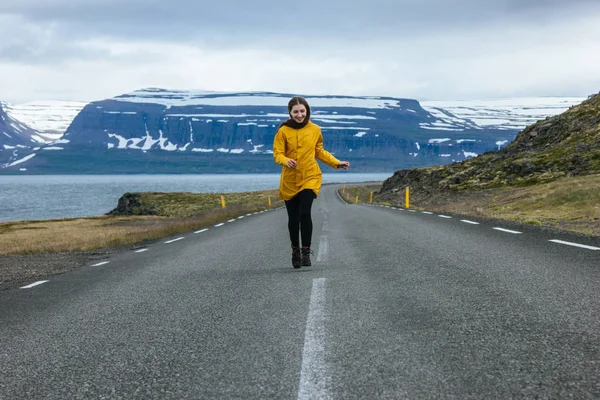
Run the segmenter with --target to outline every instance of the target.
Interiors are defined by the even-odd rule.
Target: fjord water
[[[275,189],[279,186],[279,174],[233,174],[229,175],[212,174],[208,175],[46,175],[0,176],[0,222],[24,220],[42,220],[103,215],[117,206],[118,200],[125,192],[176,192],[215,193],[242,192]],[[375,181],[382,181],[390,177],[393,173],[357,173],[340,172],[323,174],[323,183],[343,183]]]

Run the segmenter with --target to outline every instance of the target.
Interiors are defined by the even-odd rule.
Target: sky
[[[305,0],[301,1],[263,0],[0,0],[0,101],[16,104],[40,100],[96,101],[150,87],[181,90],[266,91],[310,95],[353,95],[388,96],[423,100],[459,100],[549,96],[587,96],[600,90],[600,0]]]

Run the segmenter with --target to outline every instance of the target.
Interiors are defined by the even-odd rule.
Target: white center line
[[[468,220],[461,220],[461,222],[462,222],[475,225],[479,224],[480,223]]]
[[[328,245],[327,236],[325,235],[321,235],[319,246],[317,258],[317,262],[320,262],[325,260],[327,256],[328,249]]]
[[[450,216],[443,215],[439,215],[437,216],[441,218],[452,219],[452,217]]]
[[[559,240],[548,240],[551,242],[567,245],[572,246],[578,247],[591,250],[600,250],[600,248],[592,246],[585,245],[576,243]]]
[[[504,232],[515,234],[521,234],[522,232],[511,230],[506,229],[497,227],[494,227],[493,229]]]
[[[178,241],[184,239],[184,237],[181,237],[167,241],[163,242],[166,244],[172,243],[176,241]]]
[[[219,227],[224,225],[224,223],[221,223],[214,225],[214,227]]]
[[[149,249],[145,248],[143,249],[137,250],[134,252],[139,253],[144,252],[148,250]]]
[[[201,233],[209,230],[207,229],[202,229],[194,232],[195,233]]]
[[[42,281],[38,281],[22,287],[19,288],[21,289],[28,289],[42,284],[48,282],[48,280],[44,280]]]
[[[297,399],[325,399],[330,397],[327,392],[330,381],[325,363],[324,345],[325,339],[325,278],[315,278],[313,282],[305,335],[305,339],[302,358],[302,365],[298,395]]]

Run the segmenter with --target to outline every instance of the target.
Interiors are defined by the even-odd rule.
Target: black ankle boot
[[[311,252],[310,247],[304,246],[303,246],[301,250],[301,265],[304,266],[309,266],[313,265],[311,263],[310,254]]]
[[[292,244],[292,266],[295,268],[300,268],[302,264],[302,259],[300,247],[294,246]]]

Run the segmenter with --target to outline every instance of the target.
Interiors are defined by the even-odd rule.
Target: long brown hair
[[[283,126],[288,126],[295,129],[299,129],[304,127],[308,124],[310,117],[310,107],[307,101],[303,97],[297,96],[293,96],[288,103],[288,113],[290,114],[290,118],[279,125],[278,130]],[[296,105],[304,105],[307,111],[306,116],[302,123],[297,122],[291,118],[291,114],[292,108]]]

